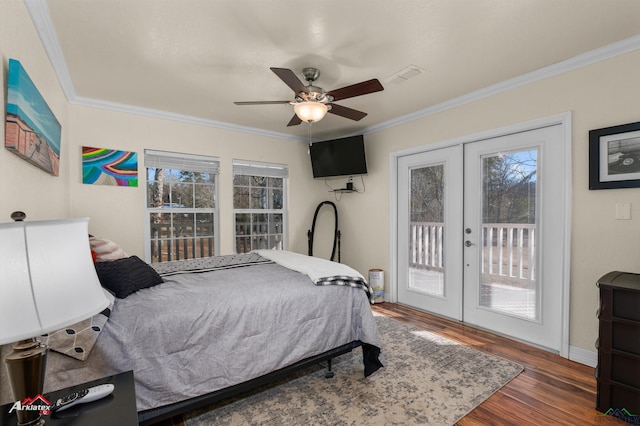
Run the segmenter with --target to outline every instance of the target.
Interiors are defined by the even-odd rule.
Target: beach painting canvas
[[[82,172],[84,184],[93,184],[138,187],[138,157],[136,152],[125,151],[102,148],[86,147],[82,146]]]
[[[5,148],[55,177],[59,175],[60,150],[61,146],[61,126],[38,90],[22,66],[20,62],[9,58],[6,118],[5,129]]]

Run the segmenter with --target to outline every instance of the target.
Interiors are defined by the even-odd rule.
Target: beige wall
[[[30,219],[50,219],[67,217],[70,213],[69,196],[69,174],[64,165],[69,159],[67,103],[51,66],[22,2],[13,0],[0,2],[0,55],[2,59],[0,74],[2,78],[2,99],[0,106],[3,123],[0,127],[0,140],[4,146],[4,121],[6,106],[7,69],[9,57],[21,62],[56,116],[62,127],[61,168],[59,177],[54,177],[39,169],[26,163],[24,160],[4,149],[0,149],[0,222],[10,221],[10,213],[17,210],[25,211]]]
[[[11,212],[18,209],[26,211],[31,219],[89,216],[91,232],[117,241],[132,254],[143,255],[144,187],[128,188],[82,185],[80,173],[80,147],[84,145],[142,152],[146,148],[205,154],[220,157],[221,248],[223,253],[232,252],[231,163],[233,159],[259,160],[289,164],[290,169],[289,208],[290,250],[307,253],[307,235],[316,205],[323,200],[333,200],[338,205],[342,235],[342,261],[351,265],[365,275],[370,268],[383,268],[389,276],[390,242],[389,204],[394,191],[389,186],[389,153],[566,112],[573,113],[573,172],[570,344],[592,352],[597,332],[596,312],[598,297],[595,281],[610,270],[639,271],[640,245],[640,189],[588,191],[588,130],[639,120],[637,101],[640,97],[636,74],[640,66],[640,52],[631,53],[538,82],[366,136],[366,144],[369,173],[365,178],[365,194],[344,194],[340,201],[335,200],[322,180],[312,180],[306,145],[295,142],[67,104],[22,2],[18,0],[0,1],[0,47],[3,102],[0,107],[4,113],[6,94],[6,66],[9,57],[20,60],[62,124],[62,149],[60,177],[52,177],[0,148],[0,221],[7,221]],[[631,202],[632,221],[614,221],[614,205],[620,202]],[[335,187],[344,186],[345,178],[329,182]],[[140,184],[144,183],[144,173],[140,169]],[[4,127],[0,136],[4,140]]]
[[[232,176],[232,163],[233,159],[250,160],[285,164],[289,165],[289,227],[290,233],[289,249],[300,252],[306,252],[306,231],[316,200],[316,192],[307,190],[312,185],[310,163],[305,145],[299,142],[253,135],[214,128],[183,123],[74,105],[70,107],[69,143],[72,147],[69,164],[70,170],[71,215],[91,217],[90,228],[93,234],[112,239],[122,245],[128,253],[142,255],[144,238],[145,178],[142,162],[144,148],[214,156],[219,157],[221,170],[219,177],[220,240],[221,254],[233,253]],[[82,184],[80,158],[82,145],[134,151],[139,152],[139,167],[140,187],[130,188]]]
[[[638,102],[640,95],[640,85],[637,80],[637,72],[640,68],[640,52],[634,52],[502,93],[466,105],[365,136],[369,173],[366,178],[367,193],[344,198],[341,214],[342,228],[351,232],[354,236],[345,239],[343,260],[361,271],[376,267],[389,271],[390,243],[389,207],[394,191],[390,184],[389,171],[390,153],[412,147],[416,147],[567,112],[572,112],[572,212],[570,345],[593,352],[597,333],[596,311],[598,306],[597,278],[612,270],[640,272],[640,188],[588,191],[588,130],[640,121]],[[632,203],[632,220],[614,220],[615,203]],[[386,277],[387,287],[390,280]]]

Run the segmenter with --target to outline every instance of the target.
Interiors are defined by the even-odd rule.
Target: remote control
[[[51,412],[61,411],[76,405],[91,402],[107,396],[113,392],[114,388],[114,384],[102,384],[70,394],[57,400],[51,407]]]

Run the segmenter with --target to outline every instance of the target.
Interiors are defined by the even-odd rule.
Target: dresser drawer
[[[612,297],[613,298],[612,315],[615,318],[623,319],[640,322],[640,292],[626,291],[614,291]]]
[[[625,385],[640,389],[640,357],[635,357],[614,353],[611,356],[611,380]]]
[[[598,392],[596,404],[596,409],[604,413],[611,409],[625,409],[629,412],[634,414],[640,412],[640,393],[637,389],[633,389],[622,385],[602,380],[598,382]]]
[[[632,354],[640,356],[640,323],[636,324],[632,324],[624,322],[619,322],[615,320],[611,322],[611,349],[623,351]]]
[[[601,349],[608,350],[617,350],[640,356],[640,323],[632,323],[627,321],[609,320],[600,320],[599,325],[599,335],[596,342],[596,347],[599,351]]]

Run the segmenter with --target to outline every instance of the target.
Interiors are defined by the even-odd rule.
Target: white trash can
[[[379,303],[384,301],[384,271],[380,269],[369,269],[369,283],[372,287],[374,298],[374,303]]]

